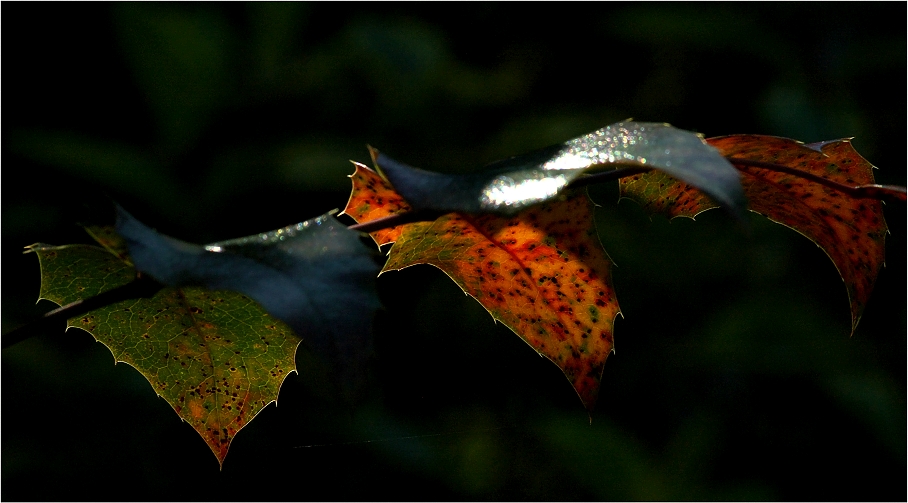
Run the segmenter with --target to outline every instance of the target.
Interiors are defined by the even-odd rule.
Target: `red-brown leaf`
[[[359,223],[369,222],[380,218],[409,211],[410,207],[404,199],[393,190],[388,182],[384,180],[375,172],[363,164],[354,162],[355,172],[350,177],[353,183],[353,190],[343,213],[353,218]],[[395,242],[400,236],[403,231],[404,225],[369,233],[378,245],[382,245]]]
[[[561,368],[589,411],[595,404],[604,364],[613,347],[613,324],[619,310],[610,276],[611,263],[598,240],[592,215],[592,205],[584,191],[567,191],[564,198],[532,207],[512,216],[447,214],[432,222],[419,222],[372,234],[379,245],[396,240],[383,271],[396,270],[416,264],[431,264],[441,269],[467,293],[475,298],[498,320],[510,328],[535,349]],[[362,222],[405,211],[406,207],[380,175],[357,163],[353,191],[345,213]]]
[[[830,257],[844,281],[850,301],[853,332],[857,325],[871,292],[878,273],[884,262],[884,241],[887,230],[883,217],[882,206],[878,200],[852,197],[847,193],[793,174],[738,163],[744,189],[752,210],[793,229],[812,240]],[[726,157],[779,165],[797,170],[850,187],[873,185],[873,166],[856,152],[849,140],[839,140],[808,145],[790,139],[756,135],[735,135],[708,139],[708,143],[719,150]],[[699,191],[658,172],[650,172],[623,179],[620,183],[622,194],[639,201],[648,210],[671,217],[682,216],[693,217],[703,211],[717,206]]]

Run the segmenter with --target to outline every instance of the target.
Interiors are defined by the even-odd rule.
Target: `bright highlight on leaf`
[[[611,262],[597,238],[592,203],[581,186],[621,177],[620,192],[653,212],[690,217],[720,205],[738,214],[749,198],[751,209],[806,236],[827,252],[848,289],[854,332],[883,263],[886,229],[879,197],[905,201],[906,188],[873,184],[873,167],[845,140],[809,144],[770,136],[739,135],[708,139],[660,123],[616,123],[574,140],[496,163],[482,173],[464,176],[441,175],[409,167],[370,150],[380,174],[356,162],[351,195],[344,211],[380,245],[394,243],[380,272],[373,253],[359,241],[360,234],[338,223],[331,213],[274,231],[203,246],[187,243],[155,232],[118,207],[117,228],[85,228],[103,247],[32,245],[42,267],[41,297],[62,305],[76,303],[39,320],[48,324],[66,315],[68,324],[88,331],[120,360],[138,369],[174,410],[202,436],[222,465],[234,436],[267,404],[276,400],[283,380],[293,371],[300,338],[330,365],[331,378],[349,400],[355,398],[371,351],[371,321],[379,304],[374,284],[377,274],[426,263],[440,268],[493,316],[561,369],[589,411],[596,405],[604,365],[614,347],[613,325],[620,311],[610,276]],[[629,165],[633,168],[587,176],[589,170]],[[15,330],[10,345],[29,334]]]
[[[419,222],[372,234],[378,244],[394,242],[383,272],[421,264],[431,264],[441,269],[467,293],[478,300],[494,318],[509,327],[536,350],[561,368],[589,411],[595,405],[604,364],[613,347],[613,324],[619,310],[610,276],[611,263],[598,240],[592,214],[593,206],[583,190],[572,190],[556,199],[524,210],[512,216],[447,214],[432,222]],[[409,208],[385,181],[367,167],[357,163],[353,179],[353,192],[344,212],[361,223],[405,211]]]
[[[698,187],[721,205],[742,214],[745,204],[737,170],[698,135],[660,123],[619,122],[583,136],[527,154],[494,163],[480,173],[468,175],[445,175],[417,169],[396,161],[372,148],[373,160],[380,172],[414,209],[444,212],[513,214],[527,207],[549,200],[561,192],[573,181],[590,170],[618,164],[630,164],[662,171]]]
[[[830,257],[844,281],[850,301],[853,333],[860,319],[878,273],[884,262],[886,225],[883,218],[882,205],[878,200],[853,197],[843,192],[795,174],[739,163],[744,190],[753,211],[793,229],[812,240]],[[873,185],[873,166],[858,154],[849,140],[838,140],[807,145],[790,139],[757,135],[735,135],[708,139],[707,142],[727,157],[778,165],[850,187]],[[682,216],[691,217],[716,206],[698,190],[663,173],[649,172],[620,180],[621,195],[638,201],[650,211],[671,217]],[[880,186],[879,190],[899,195],[897,191]]]

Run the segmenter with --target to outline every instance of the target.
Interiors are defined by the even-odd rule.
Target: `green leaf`
[[[211,291],[200,288],[168,288],[149,299],[125,300],[69,320],[66,326],[84,329],[111,351],[116,362],[126,362],[148,379],[154,390],[172,406],[178,415],[201,435],[221,464],[235,435],[269,403],[276,400],[282,381],[295,369],[294,356],[300,340],[286,325],[268,315],[258,304],[245,295],[228,291]],[[132,281],[135,275],[134,267],[100,247],[85,245],[52,246],[37,244],[28,248],[39,257],[42,278],[40,297],[62,305],[88,298]]]
[[[133,281],[137,269],[174,288],[165,288],[151,298],[122,301],[67,321],[69,325],[86,330],[112,351],[116,361],[124,361],[139,370],[182,419],[193,425],[222,464],[234,435],[266,405],[276,400],[283,379],[296,368],[294,359],[301,335],[315,352],[329,362],[333,379],[350,396],[362,380],[371,350],[371,320],[379,304],[373,285],[379,267],[371,259],[372,252],[359,241],[357,232],[349,231],[329,215],[267,233],[205,246],[193,245],[154,232],[119,207],[117,232],[96,226],[86,229],[106,248],[84,245],[55,247],[41,244],[28,247],[39,256],[42,274],[41,297],[63,305],[96,295]]]
[[[352,398],[358,385],[363,381],[366,362],[371,353],[371,325],[373,316],[379,305],[374,283],[379,267],[373,259],[374,253],[359,241],[359,234],[349,230],[329,214],[267,233],[202,246],[188,243],[157,233],[137,220],[118,206],[117,231],[125,240],[136,269],[169,286],[200,286],[214,290],[230,290],[244,293],[261,304],[270,314],[288,324],[314,350],[331,364],[334,378],[348,397]]]
[[[414,209],[443,212],[514,214],[524,208],[553,198],[573,181],[588,171],[609,165],[628,164],[660,170],[701,189],[719,204],[739,215],[744,211],[745,201],[737,170],[698,135],[660,123],[623,122],[610,125],[583,136],[527,154],[494,163],[481,173],[468,175],[447,175],[420,170],[396,161],[373,149],[373,159],[380,172]]]

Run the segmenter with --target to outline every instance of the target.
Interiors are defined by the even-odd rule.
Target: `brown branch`
[[[78,300],[50,311],[38,318],[14,329],[2,336],[2,348],[6,348],[38,334],[43,330],[54,323],[58,323],[115,303],[126,300],[151,297],[165,286],[150,277],[138,273],[133,281],[86,299]]]
[[[631,165],[631,166],[608,171],[600,172],[588,175],[582,176],[572,181],[568,186],[573,188],[595,184],[619,179],[650,171],[654,168],[642,167],[638,165]]]
[[[408,212],[395,214],[362,223],[355,224],[347,227],[351,230],[369,233],[402,225],[416,222],[427,221],[433,221],[439,218],[442,214],[438,212],[422,211],[410,211]]]
[[[125,300],[151,297],[165,286],[150,277],[139,274],[134,281],[87,299],[77,301],[50,311],[39,318],[14,329],[2,336],[2,347],[6,348],[33,336],[51,324],[62,320],[66,320],[109,305]],[[726,158],[741,171],[743,167],[752,167],[786,173],[815,182],[850,195],[855,198],[884,199],[906,201],[906,188],[901,186],[879,185],[874,184],[870,185],[848,186],[797,169],[775,164],[732,157]],[[367,222],[350,225],[348,229],[368,233],[422,221],[433,221],[442,215],[438,212],[422,211],[411,211],[404,213],[394,214]],[[627,167],[586,175],[572,181],[568,186],[573,188],[611,181],[649,171],[654,169],[625,163],[615,163]]]

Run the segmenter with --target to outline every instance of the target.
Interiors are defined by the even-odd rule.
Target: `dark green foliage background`
[[[904,500],[906,466],[906,225],[904,204],[889,204],[888,262],[855,336],[849,340],[846,292],[829,259],[807,239],[754,215],[750,237],[719,212],[704,213],[696,221],[649,219],[635,203],[617,201],[616,187],[594,188],[600,237],[616,264],[615,281],[624,316],[616,322],[617,354],[610,358],[592,426],[565,378],[431,266],[382,275],[378,283],[385,307],[374,325],[377,351],[365,403],[351,415],[331,396],[300,352],[301,375],[288,377],[279,399],[238,435],[221,473],[207,447],[131,367],[113,364],[110,352],[81,331],[53,332],[20,344],[2,353],[2,500],[496,499]],[[99,217],[108,196],[160,231],[199,244],[277,228],[344,206],[349,190],[350,159],[368,161],[366,143],[415,166],[453,173],[573,137],[618,120],[664,121],[706,134],[760,133],[813,141],[854,136],[856,149],[878,167],[879,182],[905,185],[906,4],[816,4],[62,4],[6,3],[4,21],[2,147],[3,332],[50,307],[34,303],[39,287],[37,259],[20,248],[34,242],[90,242],[75,222]]]

